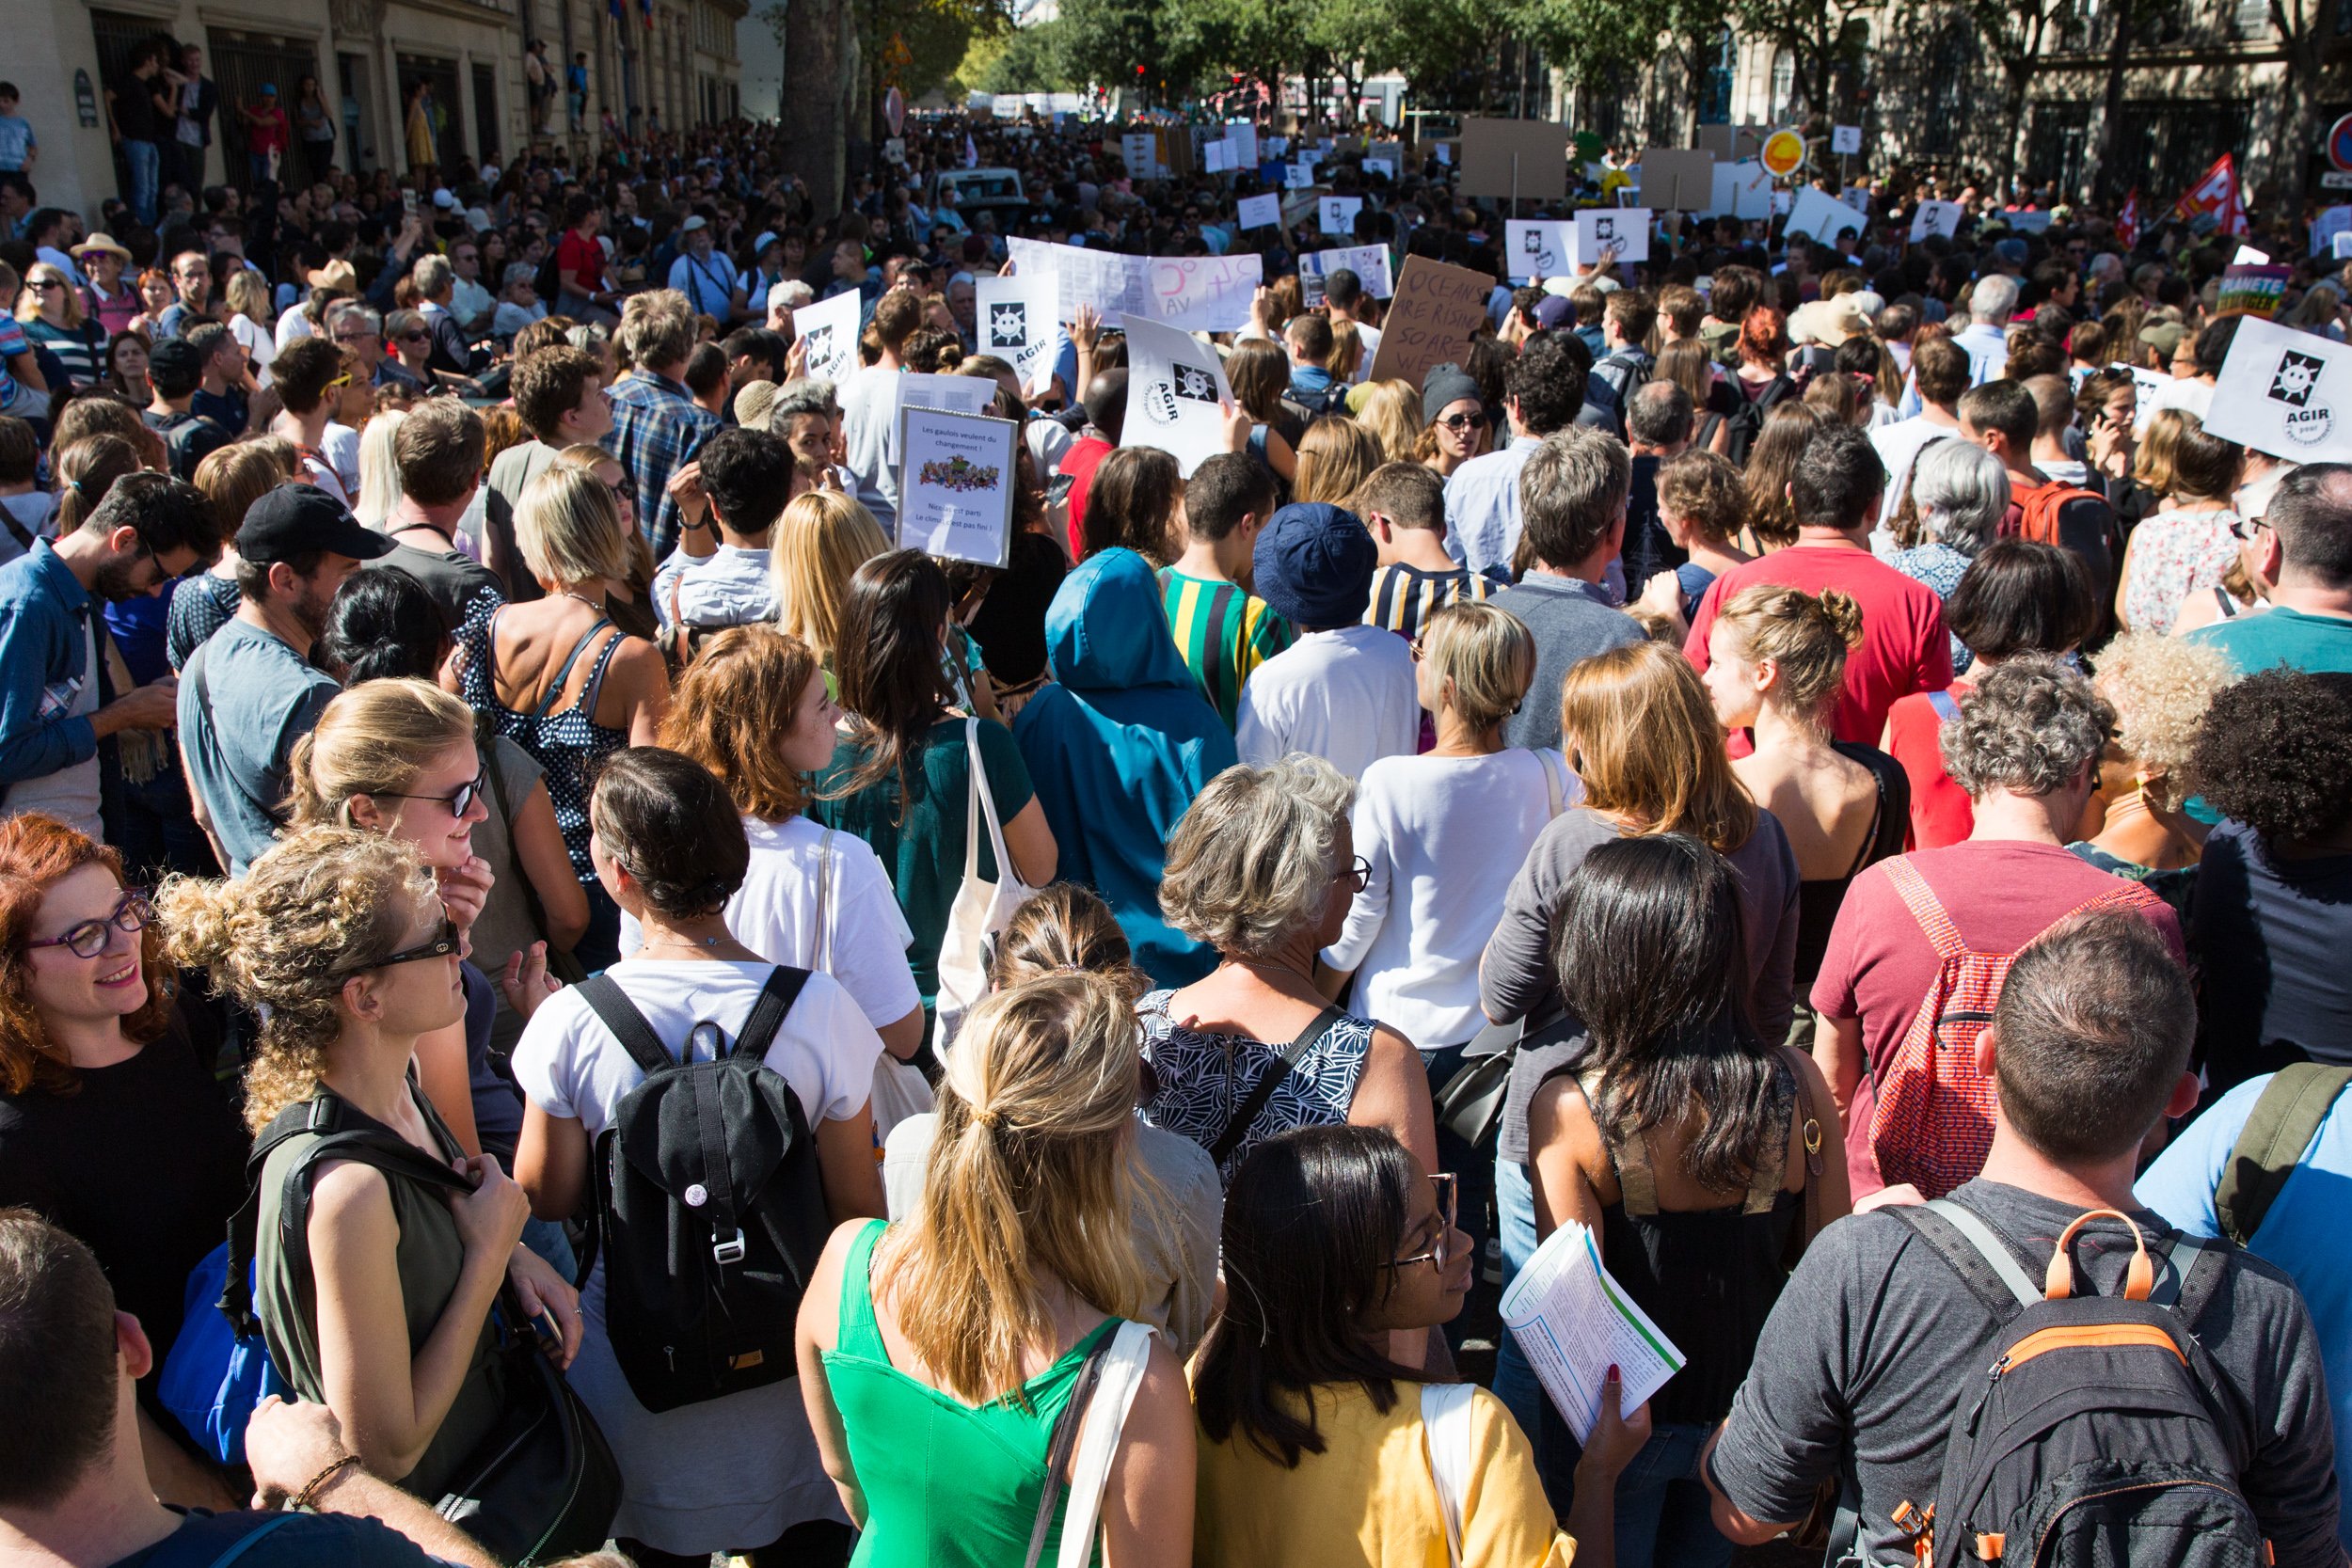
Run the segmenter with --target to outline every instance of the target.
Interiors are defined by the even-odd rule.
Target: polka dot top
[[[496,694],[495,635],[497,617],[503,605],[487,594],[478,600],[457,636],[465,654],[460,694],[476,712],[489,716],[496,733],[518,744],[543,769],[564,841],[576,874],[583,884],[594,883],[585,778],[595,761],[628,745],[628,731],[600,725],[593,720],[608,665],[625,637],[602,615],[575,644],[537,706],[526,713],[502,706]],[[601,634],[610,629],[577,701],[558,713],[548,711],[564,690],[573,668]]]
[[[1136,1006],[1143,1031],[1143,1053],[1152,1070],[1155,1090],[1140,1110],[1146,1123],[1190,1138],[1205,1149],[1215,1147],[1263,1072],[1279,1066],[1286,1045],[1190,1029],[1168,1016],[1173,990],[1162,990],[1147,994]],[[1374,1037],[1371,1022],[1344,1014],[1282,1077],[1269,1099],[1223,1163],[1219,1178],[1228,1180],[1257,1143],[1294,1128],[1344,1123]]]

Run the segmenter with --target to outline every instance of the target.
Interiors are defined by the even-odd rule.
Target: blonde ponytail
[[[353,796],[408,792],[439,753],[473,743],[473,713],[461,700],[424,681],[412,678],[387,678],[362,682],[330,701],[314,728],[296,741],[290,755],[288,807],[294,825],[352,827],[348,802]]]

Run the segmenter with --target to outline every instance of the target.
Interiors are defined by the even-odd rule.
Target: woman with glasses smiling
[[[182,1324],[187,1275],[218,1243],[245,1192],[246,1137],[176,1003],[177,976],[143,896],[125,886],[119,854],[48,816],[33,813],[0,820],[0,1206],[34,1209],[87,1244],[108,1275],[120,1308],[138,1317],[161,1366]],[[180,1430],[154,1399],[156,1375],[140,1382],[141,1439],[160,1492],[169,1500],[220,1508],[237,1505],[164,1434]]]

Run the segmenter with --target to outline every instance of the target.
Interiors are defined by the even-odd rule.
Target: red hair
[[[1777,370],[1789,346],[1786,329],[1786,316],[1774,307],[1759,305],[1751,309],[1742,321],[1738,347],[1740,356],[1751,364],[1769,364]]]
[[[89,864],[103,864],[121,883],[123,875],[119,853],[48,816],[33,813],[0,820],[0,1092],[17,1096],[36,1087],[56,1093],[71,1093],[77,1085],[72,1068],[48,1038],[44,1022],[31,1000],[31,978],[26,949],[43,895],[57,880]],[[125,1037],[143,1044],[162,1036],[171,1013],[176,971],[164,952],[161,927],[152,921],[140,935],[140,952],[149,998],[122,1022]]]

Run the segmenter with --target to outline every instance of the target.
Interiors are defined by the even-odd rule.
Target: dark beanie
[[[1484,403],[1483,393],[1477,383],[1457,366],[1450,363],[1436,366],[1425,374],[1422,391],[1424,423],[1434,423],[1441,410],[1453,403],[1466,399]]]
[[[1299,630],[1332,629],[1360,622],[1370,604],[1371,586],[1377,563],[1377,548],[1359,518],[1337,506],[1322,503],[1295,503],[1278,510],[1257,537],[1253,554],[1255,593]]]

